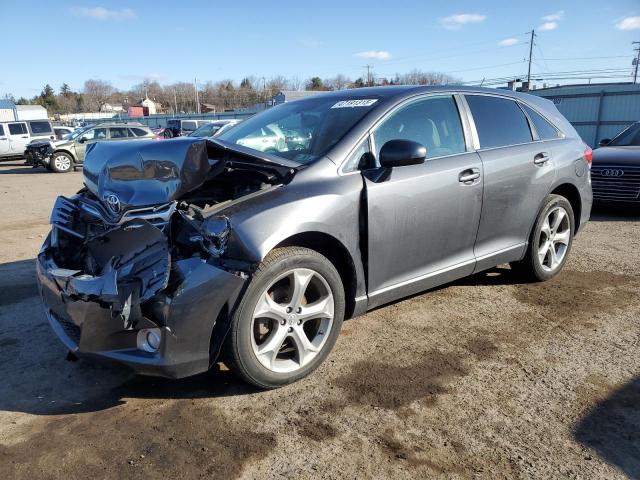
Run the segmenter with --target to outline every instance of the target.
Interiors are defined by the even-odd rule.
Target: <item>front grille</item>
[[[600,164],[591,168],[592,186],[594,200],[604,202],[608,201],[625,202],[640,202],[640,165],[636,166],[604,165]]]

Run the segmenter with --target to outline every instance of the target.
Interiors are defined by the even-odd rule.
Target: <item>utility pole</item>
[[[177,96],[176,90],[174,87],[173,91],[174,95],[174,103],[175,107],[174,112],[174,116],[177,115],[178,111]]]
[[[634,49],[637,53],[635,60],[634,71],[634,78],[633,83],[636,84],[637,82],[638,70],[640,61],[640,41],[636,41],[632,42],[633,45],[638,44],[639,46]]]
[[[531,32],[530,49],[529,54],[528,67],[527,82],[530,88],[531,73],[532,57],[532,51],[534,43],[535,34],[535,30],[533,28]]]
[[[197,78],[195,78],[194,81],[195,98],[196,106],[196,113],[200,114],[200,109],[198,92],[197,83]]]
[[[367,81],[367,86],[372,86],[373,82],[372,80],[371,70],[372,66],[367,64],[368,65],[366,65],[362,67],[367,69],[367,77],[366,75]]]

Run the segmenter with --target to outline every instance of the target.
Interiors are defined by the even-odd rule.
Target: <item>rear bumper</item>
[[[91,295],[92,300],[81,299],[77,291],[78,283],[85,280],[71,271],[68,277],[56,266],[48,252],[50,242],[48,238],[37,260],[37,281],[47,317],[53,331],[69,350],[80,355],[94,356],[124,364],[141,374],[177,378],[185,377],[208,370],[211,361],[210,354],[212,335],[221,311],[234,305],[245,282],[244,278],[211,265],[197,258],[175,261],[171,275],[180,280],[172,283],[171,292],[161,291],[141,305],[132,305],[132,311],[139,308],[142,313],[134,323],[124,318],[111,304],[98,296]],[[151,353],[138,348],[138,331],[146,328],[158,328],[161,332],[161,342],[157,352]],[[92,277],[90,288],[103,281],[106,286],[110,278]],[[77,281],[72,286],[71,277]]]

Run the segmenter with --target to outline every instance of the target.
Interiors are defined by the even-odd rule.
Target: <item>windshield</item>
[[[609,143],[609,146],[640,146],[640,122],[632,125],[617,136]]]
[[[202,138],[203,137],[211,137],[222,128],[223,124],[217,124],[212,123],[206,124],[201,126],[189,134],[189,136]]]
[[[343,138],[352,127],[376,106],[379,96],[370,95],[365,98],[357,98],[342,100],[333,95],[320,95],[310,98],[280,105],[259,114],[222,133],[217,137],[222,140],[272,154],[302,164],[309,163],[319,158]]]
[[[67,137],[65,134],[65,138],[72,140],[74,140],[80,136],[83,133],[88,130],[92,126],[85,126],[87,127],[83,127],[76,130]]]

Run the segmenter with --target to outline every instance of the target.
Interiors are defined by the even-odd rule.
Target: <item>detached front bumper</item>
[[[99,357],[125,364],[140,374],[179,378],[207,371],[211,363],[210,352],[212,334],[221,310],[232,308],[245,282],[244,278],[212,265],[197,257],[174,261],[171,268],[170,287],[160,290],[150,298],[140,300],[139,291],[131,290],[131,272],[106,272],[99,276],[91,276],[58,267],[51,256],[51,234],[47,239],[37,259],[37,279],[47,318],[54,332],[71,352]],[[160,341],[158,351],[151,353],[139,347],[138,333],[146,329],[159,329]],[[129,278],[120,280],[129,273]],[[125,305],[123,314],[122,301]]]
[[[47,168],[50,163],[51,156],[54,150],[48,145],[47,146],[33,147],[27,147],[24,153],[25,159],[26,159],[25,164],[30,166],[37,167],[41,165]]]

